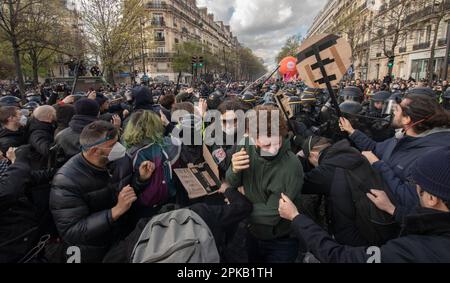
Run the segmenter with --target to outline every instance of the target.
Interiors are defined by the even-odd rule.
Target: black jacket
[[[4,153],[2,154],[6,155],[6,153],[10,147],[18,147],[22,145],[26,144],[26,136],[24,131],[20,129],[17,131],[9,131],[11,130],[5,128],[1,128],[0,131],[0,150]]]
[[[75,115],[69,124],[69,128],[66,129],[60,132],[55,138],[57,145],[61,147],[61,148],[64,153],[65,159],[68,160],[72,157],[81,152],[80,144],[79,139],[81,133],[84,128],[91,123],[97,121],[97,117],[81,115]]]
[[[32,169],[42,169],[46,168],[48,164],[48,160],[49,152],[51,147],[54,142],[54,134],[55,128],[53,124],[48,123],[39,121],[35,119],[32,119],[30,125],[29,132],[30,134],[28,143],[31,145],[32,149],[31,155],[32,159]]]
[[[347,140],[342,140],[325,150],[320,157],[319,166],[306,174],[305,183],[303,190],[303,194],[325,194],[328,198],[328,206],[329,226],[336,239],[340,243],[355,246],[381,244],[398,235],[398,228],[393,218],[376,208],[365,195],[371,189],[376,188],[382,190],[386,188],[381,178],[357,149],[353,148]]]
[[[16,262],[22,258],[36,243],[37,239],[38,221],[35,208],[25,194],[25,188],[26,184],[30,179],[30,165],[26,162],[17,162],[11,165],[5,175],[0,181],[0,262]]]
[[[125,218],[121,217],[117,223],[112,221],[111,209],[117,204],[117,193],[129,183],[137,190],[141,190],[146,184],[139,183],[136,176],[131,176],[131,167],[119,166],[120,161],[128,163],[127,157],[114,163],[107,169],[96,168],[85,159],[82,154],[78,154],[68,161],[58,172],[54,177],[50,197],[50,206],[59,234],[67,245],[74,245],[80,247],[82,256],[82,262],[97,262],[101,261],[105,253],[113,242],[123,236],[122,233],[126,233],[122,224]],[[130,168],[129,172],[120,172],[125,168]]]
[[[366,163],[364,158],[359,151],[351,147],[349,142],[346,140],[342,140],[323,151],[319,159],[319,166],[313,169],[309,172],[305,174],[305,182],[302,191],[303,194],[329,194],[332,186],[336,168],[341,168],[351,170],[360,166]]]
[[[378,248],[378,252],[372,247],[351,247],[338,244],[335,240],[330,237],[325,231],[306,216],[300,215],[294,219],[292,227],[297,236],[307,244],[308,250],[314,254],[317,259],[324,263],[366,263],[373,260],[383,263],[450,263],[450,213],[446,213],[422,208],[415,213],[407,217],[404,223],[404,236],[390,241]],[[377,261],[376,254],[380,256]]]

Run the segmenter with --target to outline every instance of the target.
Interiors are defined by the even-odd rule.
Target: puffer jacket
[[[54,177],[50,197],[50,206],[57,229],[65,244],[79,247],[81,251],[81,262],[100,262],[112,243],[130,232],[126,224],[126,215],[121,217],[118,222],[113,222],[111,209],[116,205],[118,192],[129,183],[137,191],[142,190],[141,187],[147,185],[138,182],[138,175],[132,173],[129,159],[125,157],[104,169],[93,166],[84,158],[82,154],[78,154],[68,161],[58,172]]]

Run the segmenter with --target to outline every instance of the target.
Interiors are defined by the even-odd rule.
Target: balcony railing
[[[151,25],[155,27],[165,27],[166,25],[164,19],[161,19],[159,20],[154,19],[151,21]]]
[[[157,3],[149,2],[144,6],[148,9],[164,9],[164,10],[169,8],[169,7],[165,2]]]
[[[158,42],[165,42],[165,37],[157,37],[159,36],[155,37],[155,41]]]
[[[169,58],[171,54],[169,53],[153,52],[155,53],[150,53],[150,58]]]
[[[430,47],[430,42],[427,42],[423,43],[417,44],[413,46],[413,51],[424,49],[426,49]]]
[[[399,49],[399,53],[405,53],[407,51],[407,47],[400,47]]]

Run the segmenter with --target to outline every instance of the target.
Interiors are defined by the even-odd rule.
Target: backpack
[[[380,245],[384,244],[389,240],[398,236],[400,231],[400,227],[394,217],[376,207],[366,195],[372,189],[383,190],[391,200],[392,198],[391,193],[380,175],[374,170],[367,170],[363,165],[358,168],[353,170],[343,170],[345,171],[344,175],[350,190],[355,207],[356,213],[356,225],[359,229],[360,232],[369,243],[376,245]],[[362,180],[361,176],[365,176]]]
[[[133,250],[130,260],[133,263],[220,263],[220,258],[212,232],[202,218],[194,212],[188,209],[182,209],[155,216],[152,218],[143,230]]]

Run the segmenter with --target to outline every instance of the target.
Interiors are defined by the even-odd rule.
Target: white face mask
[[[235,134],[236,133],[236,129],[233,125],[233,127],[225,127],[223,130],[226,135],[231,136]]]
[[[26,127],[27,123],[28,120],[26,116],[22,115],[19,121],[19,124],[24,127],[25,125]]]
[[[402,129],[396,129],[395,136],[396,139],[402,139],[404,136],[404,130]]]
[[[117,142],[112,149],[108,157],[108,159],[111,163],[112,162],[122,159],[126,154],[126,149],[121,143]]]

